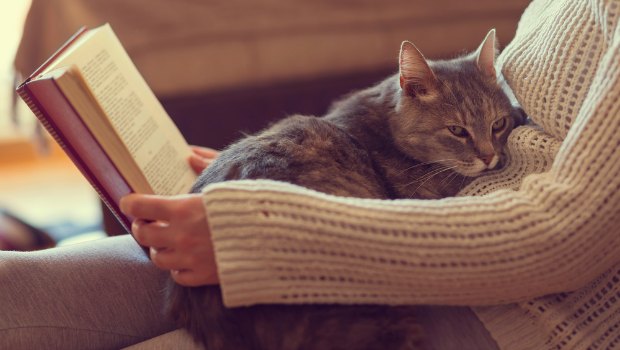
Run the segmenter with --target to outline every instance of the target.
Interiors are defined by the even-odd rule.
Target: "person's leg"
[[[139,342],[174,329],[174,324],[162,314],[163,296],[163,287],[168,276],[166,272],[158,270],[148,259],[146,255],[130,236],[126,235],[71,246],[26,253],[0,251],[0,348],[5,349],[116,349]]]

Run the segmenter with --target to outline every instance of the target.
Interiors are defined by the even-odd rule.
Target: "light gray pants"
[[[163,286],[168,277],[167,272],[157,270],[131,236],[125,235],[72,246],[30,253],[8,252],[0,251],[0,349],[119,349],[167,333],[146,343],[142,343],[133,349],[195,349],[196,345],[185,332],[166,333],[176,328],[162,313],[163,297]],[[431,349],[442,350],[485,349],[497,349],[496,345],[474,314],[466,307],[420,307],[417,315],[424,328]]]
[[[28,253],[0,251],[0,349],[116,349],[145,340],[174,329],[174,324],[162,314],[163,296],[163,286],[168,274],[159,270],[149,261],[146,255],[129,235],[125,235],[76,245]]]

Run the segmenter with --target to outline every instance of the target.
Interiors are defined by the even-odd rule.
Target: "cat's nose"
[[[492,153],[490,154],[483,154],[479,157],[484,163],[488,167],[494,160],[495,156],[496,155]]]

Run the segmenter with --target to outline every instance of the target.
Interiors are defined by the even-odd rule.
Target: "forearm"
[[[333,302],[342,303],[382,303],[490,304],[524,300],[555,292],[569,291],[583,286],[619,261],[620,241],[616,220],[620,213],[620,164],[615,153],[620,142],[620,60],[620,46],[617,35],[598,65],[596,76],[550,171],[526,177],[517,191],[498,191],[482,197],[451,198],[437,201],[402,200],[388,201],[338,198],[279,183],[260,181],[226,183],[209,187],[205,193],[205,201],[212,230],[220,276],[226,303],[231,306],[259,303]],[[520,91],[536,93],[526,85]]]
[[[207,206],[214,237],[218,263],[227,305],[279,302],[398,303],[484,304],[519,300],[575,288],[587,282],[612,264],[613,255],[605,252],[617,248],[617,243],[599,236],[595,241],[575,234],[576,230],[588,226],[593,237],[598,236],[591,217],[570,215],[584,204],[568,196],[560,188],[540,190],[547,184],[537,182],[519,193],[502,192],[482,198],[469,198],[432,202],[410,201],[358,201],[332,197],[280,184],[248,182],[212,188],[207,197]],[[562,197],[561,210],[548,210]],[[252,191],[252,186],[259,186],[260,190]]]

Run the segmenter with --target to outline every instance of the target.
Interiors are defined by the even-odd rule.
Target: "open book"
[[[191,152],[186,141],[144,80],[108,24],[93,29],[82,29],[71,38],[49,59],[17,88],[18,93],[87,179],[120,222],[129,231],[131,220],[120,212],[118,204],[121,197],[132,192],[167,195],[188,193],[196,177],[187,160]]]

